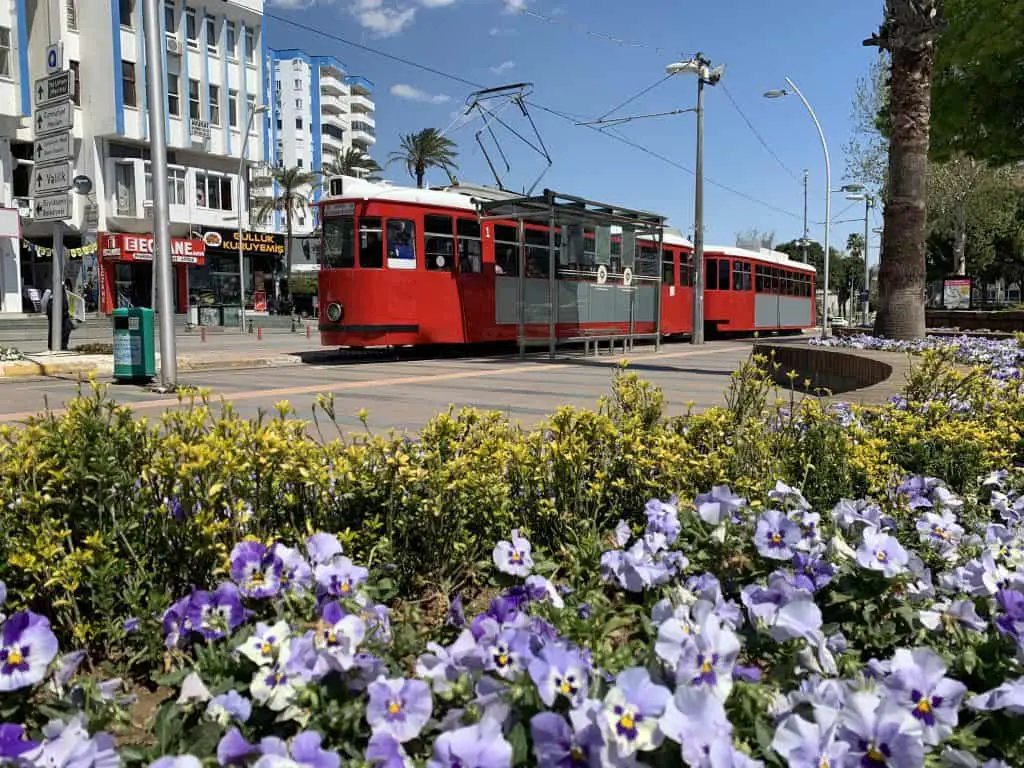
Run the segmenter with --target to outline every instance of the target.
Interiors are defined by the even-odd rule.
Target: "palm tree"
[[[317,174],[307,171],[300,167],[284,168],[284,167],[274,169],[271,175],[261,181],[265,184],[274,183],[274,191],[269,199],[264,200],[257,209],[257,217],[261,219],[276,211],[284,212],[286,223],[286,275],[289,280],[285,296],[290,300],[291,294],[292,251],[293,241],[293,216],[307,212],[310,202],[306,192],[316,182]]]
[[[404,135],[401,139],[401,149],[391,153],[388,162],[403,162],[408,172],[416,180],[418,188],[423,188],[425,172],[432,167],[443,168],[450,175],[451,170],[458,170],[454,161],[457,154],[455,150],[456,144],[433,128],[427,128],[417,133]]]
[[[875,334],[896,339],[922,338],[925,333],[926,232],[926,198],[931,106],[931,86],[936,40],[943,25],[942,0],[886,0],[885,19],[879,33],[863,43],[879,47],[891,53],[889,115],[890,138],[887,196],[884,212],[884,229],[879,280],[879,299]]]
[[[324,176],[338,175],[347,176],[358,176],[362,175],[369,180],[375,180],[378,174],[383,170],[379,164],[357,147],[349,147],[332,162],[324,163],[322,170]]]

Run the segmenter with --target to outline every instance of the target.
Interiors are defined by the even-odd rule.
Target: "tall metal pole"
[[[50,315],[50,351],[55,352],[61,350],[62,346],[63,316],[63,272],[64,250],[62,223],[58,221],[53,223],[53,247],[52,251]]]
[[[165,132],[166,104],[166,79],[162,52],[163,44],[159,20],[163,5],[157,0],[144,0],[143,7],[145,34],[145,53],[148,78],[150,145],[154,199],[154,275],[158,283],[160,351],[161,355],[160,382],[163,389],[175,389],[177,382],[176,351],[175,347],[169,204],[168,194],[167,145]]]
[[[703,220],[703,172],[704,108],[703,104],[704,92],[705,64],[701,62],[697,76],[698,85],[696,115],[697,125],[696,131],[695,210],[694,242],[695,276],[693,295],[693,327],[691,337],[692,345],[704,345],[704,290],[705,278]]]
[[[243,193],[248,188],[244,185],[243,178],[248,144],[255,116],[263,112],[264,108],[261,104],[250,109],[246,129],[241,148],[238,177],[238,216],[239,220],[238,237],[238,248],[240,291],[240,332],[245,332],[246,297],[245,292],[243,235],[245,230],[245,223],[243,217],[243,196],[245,204],[245,215],[248,216],[249,210],[249,197]]]
[[[805,169],[803,175],[803,192],[804,196],[803,201],[804,205],[803,216],[802,253],[802,258],[804,264],[808,263],[808,246],[809,242],[808,221],[808,191],[809,171]]]
[[[828,336],[829,325],[828,316],[830,252],[831,196],[831,173],[830,160],[826,138],[820,123],[813,109],[800,90],[790,78],[786,76],[786,82],[798,96],[811,116],[819,134],[825,158],[825,173],[826,177],[825,186],[825,217],[823,301],[821,334],[823,338]]]

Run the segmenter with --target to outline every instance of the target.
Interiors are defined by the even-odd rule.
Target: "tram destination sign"
[[[56,102],[70,99],[72,95],[73,83],[73,74],[71,70],[62,71],[36,80],[34,85],[35,107],[42,107]]]

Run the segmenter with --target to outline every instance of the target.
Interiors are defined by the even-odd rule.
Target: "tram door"
[[[496,337],[496,329],[493,322],[495,297],[493,275],[489,280],[484,267],[481,225],[477,218],[460,218],[456,220],[456,239],[457,253],[456,278],[462,312],[463,332],[466,342],[477,342],[491,340]]]

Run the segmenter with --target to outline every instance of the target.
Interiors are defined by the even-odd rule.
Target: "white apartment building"
[[[26,0],[14,0],[0,4],[0,209],[14,207],[15,186],[14,181],[19,156],[31,155],[31,146],[26,147],[15,139],[23,118],[31,111],[31,82],[27,76],[28,36],[25,10]],[[0,313],[18,313],[22,312],[20,254],[20,224],[15,216],[0,211],[0,302]],[[22,171],[26,184],[29,177]]]
[[[363,77],[346,74],[346,66],[332,56],[310,56],[302,50],[269,50],[267,68],[269,77],[266,87],[273,114],[268,136],[275,166],[289,168],[297,167],[318,172],[326,165],[333,163],[347,150],[354,147],[369,155],[376,141],[372,82]],[[317,227],[314,217],[311,213],[293,220],[294,233],[307,236]],[[315,268],[306,248],[300,256],[297,249],[293,261],[296,269]],[[322,185],[317,184],[308,189],[307,196],[311,201],[319,200],[323,193]],[[270,224],[279,231],[284,229],[284,215],[278,212]]]
[[[174,239],[175,309],[183,313],[191,306],[237,306],[240,284],[237,237],[240,224],[249,216],[238,174],[243,152],[250,164],[271,159],[265,138],[270,116],[253,113],[257,105],[265,104],[266,54],[262,24],[263,0],[166,0],[161,8],[161,56],[165,70],[166,130],[171,233]],[[149,99],[141,3],[136,0],[15,0],[20,10],[28,6],[26,76],[19,81],[25,93],[34,80],[45,75],[45,46],[59,39],[63,43],[64,65],[75,72],[75,173],[90,176],[94,189],[89,197],[75,195],[74,219],[66,223],[64,246],[96,255],[77,269],[79,285],[92,280],[101,312],[129,304],[148,306],[152,281],[151,250],[153,182],[149,164]],[[283,257],[283,241],[252,244],[244,237],[246,295],[263,289],[261,274],[274,272],[275,258]],[[52,225],[32,222],[28,184],[14,173],[13,194],[22,212],[22,235],[30,250],[52,247]],[[29,259],[25,283],[45,287],[50,276],[48,259]],[[24,118],[15,138],[31,142],[32,122]],[[31,170],[31,143],[19,145]],[[4,79],[0,77],[0,113],[6,93]],[[73,253],[69,271],[76,273]],[[4,42],[0,15],[0,45]],[[0,75],[4,59],[0,46]]]

